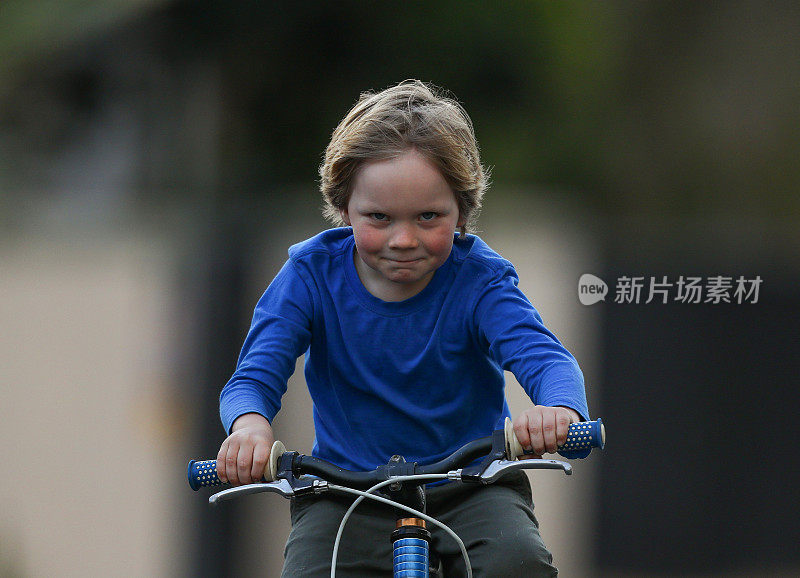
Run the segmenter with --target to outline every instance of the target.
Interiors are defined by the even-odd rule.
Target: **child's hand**
[[[274,440],[272,429],[267,419],[257,413],[248,413],[237,418],[232,427],[232,433],[222,444],[217,457],[216,468],[218,477],[224,482],[228,482],[235,486],[259,482],[263,476]]]
[[[523,449],[531,450],[539,457],[545,453],[556,453],[558,445],[563,445],[566,440],[570,423],[580,422],[581,418],[574,410],[564,407],[552,407],[535,405],[520,414],[513,422],[514,431]]]

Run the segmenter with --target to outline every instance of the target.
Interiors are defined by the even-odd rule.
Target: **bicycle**
[[[331,578],[335,577],[337,555],[343,530],[352,512],[365,499],[372,499],[395,507],[397,511],[397,526],[390,536],[393,546],[393,577],[398,578],[427,578],[432,571],[438,575],[438,564],[430,549],[431,535],[427,528],[426,522],[440,527],[458,543],[470,578],[472,573],[467,550],[460,538],[448,527],[424,513],[424,483],[438,480],[462,481],[467,484],[491,484],[509,472],[526,469],[555,469],[571,476],[572,466],[564,461],[539,459],[517,460],[521,455],[533,453],[524,451],[514,434],[511,420],[506,418],[504,429],[496,431],[490,436],[469,442],[444,459],[432,464],[407,463],[402,456],[393,456],[388,463],[368,472],[352,472],[315,457],[288,451],[280,440],[274,443],[262,482],[227,489],[210,496],[209,501],[212,505],[244,495],[265,492],[277,493],[287,499],[331,491],[358,495],[343,517],[334,544],[331,565]],[[566,442],[558,448],[558,453],[567,459],[586,458],[594,447],[603,449],[605,445],[605,428],[601,420],[571,424]],[[192,490],[222,485],[216,474],[216,460],[191,461],[188,466],[187,477]],[[373,494],[387,486],[390,498]]]

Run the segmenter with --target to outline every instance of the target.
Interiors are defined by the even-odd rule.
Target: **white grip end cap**
[[[277,465],[278,459],[287,451],[284,445],[281,441],[275,440],[271,449],[268,463],[264,475],[264,477],[267,482],[275,481],[278,469]]]
[[[523,449],[516,436],[513,429],[513,424],[510,418],[506,417],[504,425],[506,455],[508,460],[515,460],[524,453]]]

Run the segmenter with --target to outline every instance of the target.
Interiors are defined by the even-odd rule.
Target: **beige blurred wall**
[[[171,388],[171,353],[174,349],[174,304],[165,252],[150,241],[118,235],[82,242],[74,235],[39,236],[30,242],[19,239],[0,245],[0,376],[2,380],[0,432],[6,473],[0,477],[0,495],[4,496],[0,521],[0,575],[47,576],[155,576],[184,575],[180,515],[176,493],[184,489],[174,466],[184,460],[180,447],[183,410],[179,409]]]

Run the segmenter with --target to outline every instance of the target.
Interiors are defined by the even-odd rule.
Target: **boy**
[[[458,104],[417,81],[407,81],[379,93],[363,95],[334,132],[320,170],[326,216],[339,225],[289,249],[290,257],[259,301],[236,370],[220,397],[221,416],[228,435],[217,457],[217,475],[237,486],[260,480],[273,440],[271,424],[298,356],[306,352],[305,374],[314,406],[315,442],[312,454],[349,470],[372,470],[395,454],[420,463],[434,463],[465,443],[502,428],[509,411],[504,396],[503,369],[512,371],[535,404],[513,420],[519,442],[541,456],[564,442],[569,423],[588,418],[582,375],[573,357],[543,325],[538,313],[518,288],[514,267],[468,231],[476,218],[487,183],[470,119]],[[527,477],[519,473],[501,482],[478,489],[451,482],[428,489],[428,512],[451,526],[466,542],[476,576],[556,575],[551,556],[540,539]],[[334,535],[348,500],[324,497],[294,501],[283,576],[328,576]],[[357,509],[343,539],[338,575],[383,576],[390,570],[389,534],[395,520],[390,509],[366,504]],[[433,531],[433,546],[441,556],[445,575],[464,575],[463,562],[455,543]]]

